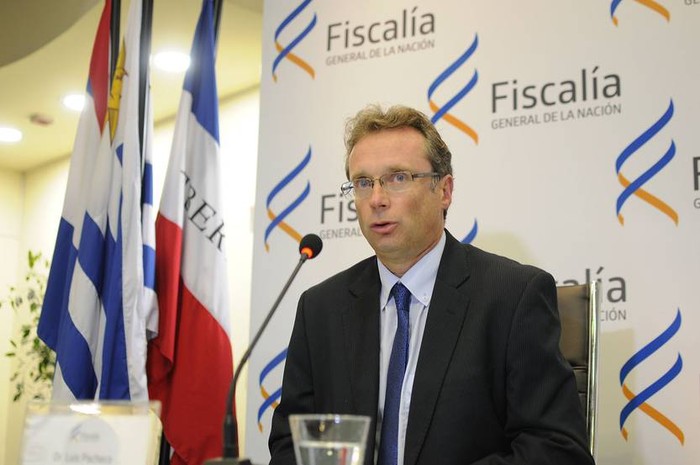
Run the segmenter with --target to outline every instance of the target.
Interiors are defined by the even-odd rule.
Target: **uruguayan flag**
[[[104,68],[108,64],[109,24],[109,1],[105,7],[94,49],[88,86],[88,105],[81,118],[70,169],[66,197],[39,327],[39,336],[58,354],[53,394],[54,399],[148,399],[145,366],[147,323],[155,312],[153,294],[144,287],[152,283],[153,234],[141,220],[151,218],[150,208],[141,209],[142,199],[152,202],[150,158],[146,153],[142,159],[139,135],[139,60],[141,17],[141,1],[131,1],[126,35],[112,83],[108,106],[108,125],[104,123],[98,104],[105,96],[106,88],[101,81],[108,76]],[[144,124],[144,140],[148,140],[152,122]]]

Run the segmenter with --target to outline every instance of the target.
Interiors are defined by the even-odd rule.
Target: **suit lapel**
[[[368,260],[368,265],[360,272],[356,281],[351,284],[349,288],[351,295],[350,304],[343,312],[342,316],[345,344],[350,372],[350,388],[353,401],[352,413],[369,416],[372,420],[370,426],[364,464],[369,465],[374,462],[379,381],[379,346],[380,342],[379,329],[379,303],[380,281],[375,260]]]
[[[345,345],[348,356],[352,394],[355,413],[369,415],[376,421],[378,399],[379,373],[379,304],[380,282],[377,268],[376,260],[370,260],[365,268],[361,271],[356,280],[350,286],[351,300],[350,304],[344,311],[342,316],[344,331]]]
[[[447,240],[441,261],[429,309],[414,381],[406,438],[404,457],[404,465],[415,465],[431,422],[433,414],[443,381],[448,368],[465,319],[468,305],[468,297],[461,292],[459,288],[468,278],[467,250],[453,237],[447,232]]]

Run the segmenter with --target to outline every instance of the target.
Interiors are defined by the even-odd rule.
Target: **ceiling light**
[[[71,110],[81,112],[85,104],[85,96],[82,94],[69,94],[63,97],[62,102],[64,106]]]
[[[16,128],[0,126],[0,142],[8,143],[12,143],[19,142],[22,138],[22,132]]]
[[[188,69],[190,62],[190,55],[177,51],[162,51],[153,55],[153,65],[160,70],[173,73],[182,73]]]

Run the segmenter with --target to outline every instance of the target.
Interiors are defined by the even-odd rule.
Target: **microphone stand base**
[[[252,465],[252,463],[249,459],[245,458],[218,458],[214,459],[210,459],[205,461],[203,465]]]

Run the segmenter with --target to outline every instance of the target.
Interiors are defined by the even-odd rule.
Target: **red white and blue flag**
[[[139,139],[139,83],[141,20],[141,0],[131,2],[126,34],[109,94],[110,0],[106,0],[93,50],[88,81],[86,105],[80,120],[72,156],[64,205],[38,331],[40,336],[58,355],[52,398],[60,400],[85,399],[121,399],[144,400],[148,398],[145,365],[149,321],[154,331],[157,318],[153,288],[153,234],[148,223],[142,223],[142,217],[147,219],[151,211],[147,206],[142,210],[142,201],[152,199],[151,170],[144,165],[150,160]],[[152,124],[148,110],[143,137],[148,141]]]
[[[174,132],[173,142],[156,224],[157,252],[156,256],[157,286],[160,315],[158,335],[149,345],[148,364],[149,392],[152,398],[162,401],[162,418],[165,436],[173,449],[171,464],[200,465],[205,459],[222,455],[222,427],[228,388],[232,378],[233,365],[229,329],[228,287],[225,252],[225,235],[220,176],[219,131],[217,93],[215,74],[215,45],[212,0],[204,0],[191,51],[191,65],[186,75]]]

